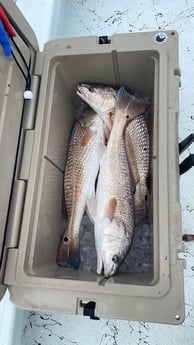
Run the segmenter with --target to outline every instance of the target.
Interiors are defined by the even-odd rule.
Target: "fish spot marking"
[[[109,218],[111,221],[113,218],[115,213],[117,202],[116,198],[111,198],[113,199],[110,199],[107,205],[105,212],[105,217]]]
[[[81,146],[84,146],[90,143],[90,142],[96,134],[96,132],[92,130],[89,128],[88,128],[85,133],[82,141]]]

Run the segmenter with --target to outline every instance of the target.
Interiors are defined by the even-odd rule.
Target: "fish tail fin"
[[[135,219],[135,225],[141,224],[145,219],[147,216],[147,209],[145,201],[140,200],[135,194],[134,199],[134,203]]]
[[[80,265],[80,254],[79,245],[71,245],[70,247],[68,260],[68,264],[75,269],[79,269]]]
[[[121,86],[118,92],[116,104],[115,109],[115,111],[125,110],[127,114],[129,120],[131,120],[137,116],[145,112],[145,111],[149,106],[149,104],[144,102],[133,95],[132,95],[126,91],[126,89],[122,86]]]
[[[146,183],[143,183],[139,182],[136,186],[134,197],[135,215],[135,223],[136,225],[140,223],[149,215],[150,199],[150,194],[147,186]]]
[[[57,257],[56,261],[58,266],[64,267],[67,266],[68,262],[69,252],[69,241],[68,236],[65,236],[64,233],[61,237],[59,244],[57,253]]]
[[[79,246],[79,242],[77,239],[76,241],[72,240],[65,234],[64,233],[61,237],[58,249],[57,255],[57,259],[56,261],[58,266],[63,267],[65,267],[69,265],[76,269],[78,269],[80,265],[80,257]]]
[[[144,202],[148,202],[149,196],[149,191],[147,186],[146,183],[141,183],[141,180],[136,186],[135,192],[137,199],[138,199]]]

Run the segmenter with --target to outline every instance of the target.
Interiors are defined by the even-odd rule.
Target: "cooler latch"
[[[96,320],[100,320],[100,318],[96,316],[95,315],[96,302],[95,301],[91,301],[87,302],[87,301],[80,300],[80,307],[84,308],[83,309],[83,315],[85,316],[89,316],[90,318],[91,319]]]
[[[101,44],[110,44],[111,42],[111,41],[108,36],[99,36],[99,38],[98,43]]]

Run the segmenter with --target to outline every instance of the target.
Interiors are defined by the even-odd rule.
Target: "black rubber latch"
[[[108,36],[99,36],[99,42],[97,43],[102,44],[109,44],[110,43],[110,39],[109,41]]]
[[[89,316],[91,320],[92,319],[95,320],[99,320],[100,318],[96,316],[95,315],[95,311],[96,303],[93,301],[91,301],[83,305],[83,315],[85,316]]]

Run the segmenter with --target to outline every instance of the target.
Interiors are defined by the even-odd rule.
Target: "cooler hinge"
[[[6,248],[17,248],[18,246],[19,236],[22,217],[25,197],[26,187],[26,182],[21,180],[16,180],[14,184],[11,203],[9,213],[9,217],[7,225],[6,240],[5,244]]]
[[[33,74],[31,82],[31,91],[33,95],[33,99],[26,99],[24,102],[23,117],[21,134],[20,139],[20,144],[18,154],[16,173],[17,179],[22,180],[28,180],[29,173],[31,160],[32,151],[34,138],[34,132],[36,116],[37,107],[39,90],[39,77]]]
[[[33,94],[33,99],[24,101],[23,116],[22,124],[20,134],[20,139],[17,156],[17,161],[11,199],[9,210],[9,214],[7,223],[6,238],[6,242],[5,244],[6,248],[17,248],[19,239],[21,225],[25,198],[27,182],[29,177],[30,168],[32,153],[34,138],[34,131],[38,98],[39,86],[39,77],[34,75],[31,82],[31,90]]]
[[[32,75],[31,80],[31,90],[33,97],[32,99],[25,99],[24,107],[23,120],[22,126],[23,130],[32,129],[34,129],[35,124],[36,112],[38,100],[39,88],[39,84],[40,78],[36,75]]]

